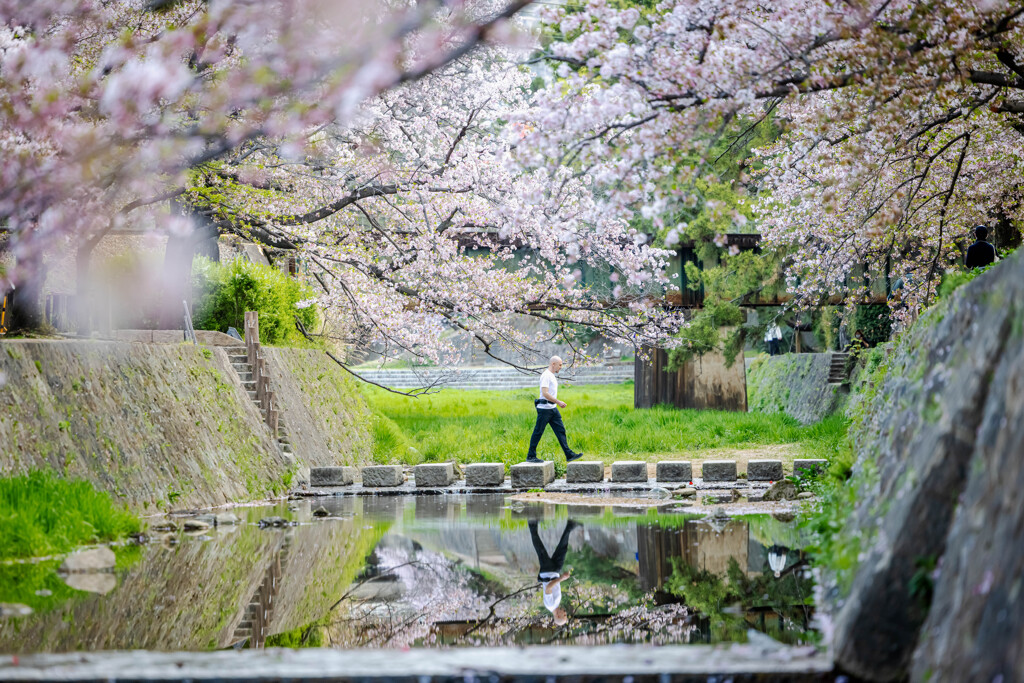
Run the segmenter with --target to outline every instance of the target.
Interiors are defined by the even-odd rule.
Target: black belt
[[[540,398],[534,400],[535,406],[545,405],[549,405],[553,406],[557,404],[551,402],[546,399]]]

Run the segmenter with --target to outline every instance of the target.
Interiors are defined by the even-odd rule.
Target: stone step
[[[643,461],[619,461],[613,463],[611,467],[611,482],[648,482],[647,462]]]
[[[737,481],[737,465],[735,460],[710,460],[702,462],[702,478],[704,482],[733,481]]]
[[[418,465],[413,468],[415,483],[416,487],[440,487],[449,486],[455,479],[453,463],[427,463]]]
[[[380,465],[378,466],[367,466],[362,468],[361,472],[362,482],[364,487],[391,487],[401,485],[404,481],[404,476],[401,465]]]
[[[551,460],[540,463],[519,463],[511,467],[511,482],[512,488],[542,488],[553,481],[555,477],[554,464]]]
[[[781,480],[784,476],[782,460],[762,459],[753,459],[748,461],[747,470],[747,477],[748,481],[776,481]]]
[[[656,478],[658,482],[691,482],[693,478],[692,473],[692,464],[688,461],[662,461],[657,463],[656,468]]]
[[[352,467],[338,466],[332,466],[328,467],[310,467],[310,485],[315,487],[318,486],[344,486],[354,483],[356,468]]]
[[[505,468],[503,463],[472,463],[465,465],[464,470],[466,485],[470,487],[496,487],[502,485],[505,477]]]
[[[566,479],[567,483],[597,483],[604,481],[604,463],[600,461],[575,461],[567,463]]]

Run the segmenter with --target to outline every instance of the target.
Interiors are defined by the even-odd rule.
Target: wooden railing
[[[258,312],[252,311],[246,311],[244,320],[245,326],[244,334],[248,361],[251,368],[256,390],[256,397],[265,421],[276,439],[278,432],[278,423],[279,415],[275,405],[275,394],[270,388],[270,379],[266,367],[266,361],[261,349],[259,338],[259,331]]]

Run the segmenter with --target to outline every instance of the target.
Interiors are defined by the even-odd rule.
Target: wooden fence
[[[639,409],[662,405],[693,409],[714,409],[738,412],[747,412],[746,380],[743,355],[739,354],[731,367],[727,368],[723,357],[720,353],[709,353],[691,360],[678,370],[667,372],[668,355],[665,350],[647,348],[647,361],[638,353],[634,367],[634,407]]]
[[[249,365],[252,371],[252,378],[255,383],[256,399],[266,422],[276,439],[278,432],[279,413],[275,406],[275,394],[270,388],[270,380],[266,365],[266,361],[260,347],[258,313],[254,311],[247,311],[244,317],[246,353]]]

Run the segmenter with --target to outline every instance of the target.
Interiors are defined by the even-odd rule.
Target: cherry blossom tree
[[[482,42],[507,36],[508,21],[528,0],[489,3],[434,0],[423,2],[289,1],[120,0],[111,2],[60,0],[4,0],[0,7],[0,229],[18,265],[3,274],[4,284],[21,281],[23,289],[32,285],[29,275],[40,270],[42,250],[61,241],[88,247],[109,228],[125,223],[131,213],[145,206],[165,207],[168,199],[181,194],[194,167],[219,158],[258,138],[275,137],[286,155],[301,155],[311,127],[350,120],[367,98],[402,83],[411,82],[465,54]],[[164,208],[151,216],[166,230],[184,232],[188,224]]]
[[[386,4],[372,11],[328,5],[224,3],[176,2],[160,11],[127,3],[67,7],[56,19],[9,10],[4,72],[25,86],[12,101],[8,138],[20,151],[6,173],[16,181],[0,198],[14,250],[29,271],[47,241],[73,238],[85,250],[132,212],[161,206],[152,214],[172,235],[167,251],[186,269],[167,278],[171,299],[182,299],[172,285],[185,283],[196,241],[230,231],[271,248],[296,250],[321,291],[315,302],[346,324],[342,342],[377,342],[385,360],[401,353],[436,364],[453,360],[453,330],[468,334],[490,355],[523,366],[537,340],[515,326],[521,316],[543,319],[551,328],[542,334],[572,343],[574,326],[584,325],[637,346],[661,343],[679,324],[651,301],[663,286],[667,252],[649,247],[622,212],[601,216],[588,178],[574,176],[568,168],[525,170],[511,161],[511,150],[535,122],[506,123],[524,105],[532,76],[507,49],[478,47],[484,39],[508,43],[513,35],[504,20],[525,3]],[[66,60],[53,67],[63,75],[56,86],[36,63],[47,49]],[[339,52],[336,34],[353,16],[360,28]],[[606,275],[597,288],[580,282],[584,267],[601,269]],[[60,104],[50,119],[26,112],[51,99]]]
[[[555,168],[570,161],[607,193],[596,209],[601,215],[637,207],[660,229],[675,235],[686,227],[673,222],[681,209],[701,201],[694,184],[714,173],[708,153],[739,121],[753,125],[769,116],[786,127],[782,140],[762,150],[757,220],[769,246],[793,248],[787,283],[801,302],[817,302],[832,294],[854,300],[875,282],[904,276],[900,297],[908,312],[932,299],[943,270],[956,267],[969,228],[982,221],[1017,222],[1021,217],[1020,162],[1024,80],[1021,3],[1007,0],[920,2],[881,0],[837,3],[821,0],[665,0],[649,10],[594,0],[579,10],[548,7],[544,16],[556,37],[542,57],[556,68],[558,77],[537,95],[523,116],[539,123],[517,151],[527,168]],[[733,212],[737,226],[746,219],[739,210]]]
[[[487,355],[524,367],[537,339],[515,323],[526,316],[549,323],[541,334],[573,346],[574,326],[583,325],[635,345],[661,343],[679,325],[674,315],[651,303],[651,297],[663,287],[667,252],[649,247],[622,216],[599,216],[589,183],[565,170],[524,172],[510,158],[511,148],[523,128],[521,123],[509,138],[503,122],[524,107],[531,76],[507,50],[494,48],[460,59],[413,84],[403,85],[366,102],[350,124],[322,126],[310,137],[308,155],[289,161],[271,140],[255,140],[220,160],[197,167],[198,177],[182,196],[215,230],[241,233],[273,247],[297,250],[321,291],[315,301],[332,316],[349,322],[343,342],[364,345],[376,342],[384,360],[398,354],[442,365],[453,361],[455,331],[472,336]],[[582,267],[600,271],[597,282],[581,284]]]

